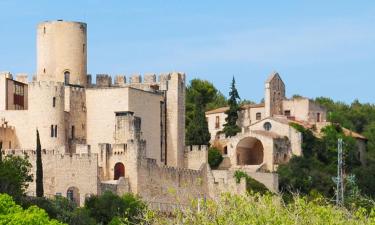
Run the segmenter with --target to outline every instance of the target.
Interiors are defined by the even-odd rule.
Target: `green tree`
[[[237,125],[238,115],[240,108],[238,101],[240,98],[237,90],[235,84],[235,79],[234,76],[232,82],[231,86],[231,90],[229,93],[229,98],[228,102],[229,108],[225,113],[227,116],[225,120],[227,122],[224,124],[224,128],[223,131],[226,137],[230,137],[234,136],[239,132],[241,131],[240,127]]]
[[[37,129],[36,134],[37,132],[36,149],[36,196],[38,197],[42,197],[44,196],[43,179],[43,172],[42,157],[41,146],[39,132]]]
[[[210,139],[210,135],[205,115],[205,111],[208,110],[226,105],[226,101],[224,96],[215,88],[213,84],[207,81],[198,79],[193,79],[187,87],[186,92],[186,145],[207,145]]]
[[[208,164],[209,164],[211,168],[217,168],[223,160],[223,157],[220,152],[217,148],[211,147],[208,151]]]
[[[89,210],[90,216],[95,219],[97,223],[102,224],[108,224],[114,219],[118,217],[122,218],[126,218],[132,223],[136,224],[142,216],[143,211],[145,208],[145,204],[139,199],[135,196],[131,194],[126,194],[121,197],[110,192],[106,192],[100,196],[93,196],[87,199],[85,203],[85,208]]]
[[[28,182],[33,182],[32,176],[30,173],[31,169],[31,165],[29,162],[27,157],[23,158],[18,156],[7,155],[0,164],[0,193],[5,193],[11,195],[18,203],[25,194],[25,192],[28,186]]]
[[[25,210],[23,210],[21,206],[17,205],[9,195],[4,194],[0,194],[0,224],[6,224],[33,225],[37,224],[50,225],[56,225],[63,224],[55,220],[50,220],[46,212],[43,210],[35,206],[32,206]]]

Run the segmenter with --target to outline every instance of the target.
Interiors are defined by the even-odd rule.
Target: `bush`
[[[9,195],[5,194],[0,194],[0,224],[13,224],[32,225],[36,224],[57,225],[62,224],[55,220],[50,220],[47,214],[44,210],[39,208],[35,206],[32,206],[27,209],[23,210],[21,206],[17,205]]]
[[[142,213],[146,206],[139,198],[131,194],[126,194],[121,197],[110,192],[105,192],[102,196],[93,196],[86,200],[85,204],[85,208],[89,210],[90,216],[95,219],[97,223],[102,224],[109,224],[113,219],[117,217],[121,218],[125,218],[129,221],[136,224],[141,217]]]
[[[246,182],[247,191],[250,193],[255,192],[253,193],[257,193],[264,194],[269,192],[269,191],[265,185],[259,182],[252,178],[246,173],[242,171],[237,170],[234,174],[234,178],[235,178],[237,183],[241,183],[240,182],[242,178],[245,178]]]
[[[217,168],[223,160],[223,157],[220,152],[217,148],[211,147],[213,148],[209,148],[208,153],[208,162],[211,168]]]
[[[149,219],[149,224],[165,224],[198,225],[202,224],[211,225],[218,225],[237,224],[241,225],[250,224],[298,224],[302,225],[313,224],[334,224],[338,225],[365,224],[374,224],[375,220],[375,214],[373,213],[369,216],[362,210],[358,210],[351,212],[343,208],[339,208],[330,204],[324,198],[317,201],[310,201],[306,198],[295,196],[291,204],[285,204],[280,196],[274,195],[261,195],[257,194],[242,196],[226,194],[217,200],[200,201],[200,209],[198,212],[197,201],[191,205],[190,209],[178,211],[174,217],[165,217],[155,214],[153,218]]]

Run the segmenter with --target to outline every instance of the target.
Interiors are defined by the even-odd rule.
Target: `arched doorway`
[[[120,177],[124,177],[125,175],[125,168],[123,163],[116,163],[114,169],[114,180],[118,180]]]
[[[259,139],[251,137],[247,137],[243,139],[237,144],[236,151],[237,161],[237,165],[259,165],[263,163],[264,154],[264,150],[263,145]]]
[[[76,187],[69,187],[67,191],[67,195],[66,195],[68,200],[75,202],[78,207],[80,204],[80,196],[79,189]]]

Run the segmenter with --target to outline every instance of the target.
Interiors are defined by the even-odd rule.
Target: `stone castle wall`
[[[190,169],[197,170],[201,169],[202,166],[208,163],[208,147],[204,145],[202,146],[188,146],[185,148],[184,159],[184,167]]]
[[[60,195],[67,197],[68,188],[75,187],[79,189],[80,205],[82,206],[86,197],[93,195],[98,194],[98,179],[97,154],[76,154],[70,155],[66,154],[62,154],[56,151],[42,151],[43,174],[44,188],[45,196],[49,197],[56,195]],[[36,188],[35,184],[36,164],[36,154],[34,150],[6,150],[5,155],[9,154],[22,156],[27,155],[30,163],[32,164],[32,168],[31,172],[34,178],[34,182],[30,183],[27,191],[29,195],[34,195]]]

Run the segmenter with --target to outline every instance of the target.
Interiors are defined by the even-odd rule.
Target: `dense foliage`
[[[237,170],[234,174],[234,178],[235,178],[237,183],[240,183],[241,179],[244,178],[245,178],[247,190],[250,193],[257,193],[264,194],[269,192],[269,191],[265,185],[261,183],[250,177],[247,173],[243,171]]]
[[[210,134],[208,130],[208,126],[205,115],[205,111],[215,108],[221,107],[226,105],[226,100],[224,96],[213,86],[213,84],[207,81],[198,79],[193,79],[187,87],[186,92],[186,145],[208,145],[210,138]]]
[[[217,148],[214,147],[210,147],[208,151],[208,163],[212,169],[217,168],[223,160],[223,157],[221,153]]]
[[[303,225],[307,224],[322,225],[330,224],[343,225],[354,225],[375,224],[375,213],[373,210],[369,217],[363,210],[356,210],[351,212],[343,208],[338,208],[326,202],[324,199],[320,198],[310,201],[306,198],[295,196],[291,204],[285,204],[279,196],[273,195],[255,195],[239,196],[226,194],[228,195],[223,195],[221,199],[217,200],[199,201],[199,211],[197,202],[193,203],[189,209],[178,211],[176,217],[168,218],[156,215],[148,221],[153,224],[175,224],[198,225],[204,224],[209,225],[221,225],[234,224],[238,225],[257,224],[278,224],[283,225],[296,224]]]
[[[140,199],[131,194],[126,194],[121,197],[110,192],[106,192],[100,196],[93,196],[87,199],[85,203],[85,207],[89,212],[90,216],[95,219],[97,223],[102,224],[109,224],[112,220],[116,220],[111,224],[116,224],[115,221],[127,221],[136,225],[142,217],[142,213],[146,206]]]
[[[4,158],[0,163],[0,193],[4,193],[8,194],[14,198],[18,203],[24,195],[26,190],[28,186],[28,182],[32,182],[32,177],[30,174],[31,169],[31,165],[29,162],[27,157],[23,158],[18,156],[13,156],[9,155]]]
[[[231,85],[231,90],[229,93],[229,99],[228,101],[229,109],[225,112],[226,116],[223,132],[224,133],[226,137],[230,137],[234,136],[241,131],[240,127],[237,125],[238,117],[239,117],[238,113],[240,109],[239,100],[240,98],[237,90],[235,85],[235,81],[234,77],[233,77]]]
[[[50,220],[47,213],[43,210],[35,206],[32,206],[24,210],[21,206],[17,205],[9,195],[5,194],[0,194],[0,224],[29,225],[54,225],[63,224],[55,220]]]

